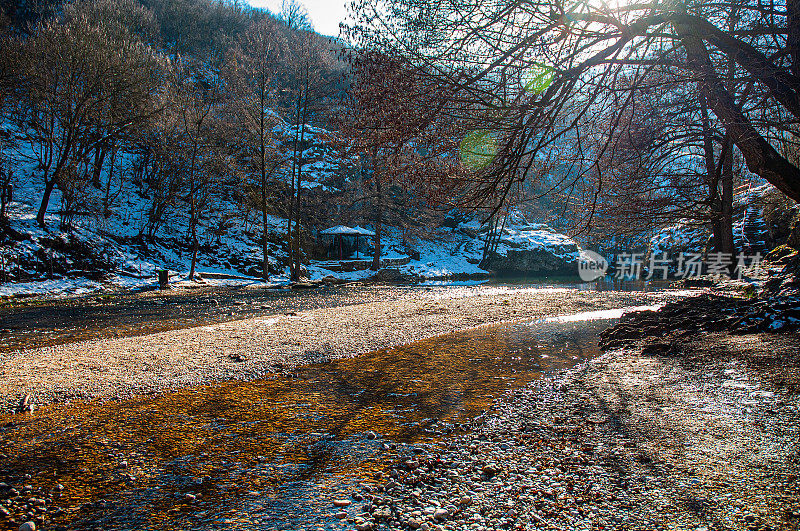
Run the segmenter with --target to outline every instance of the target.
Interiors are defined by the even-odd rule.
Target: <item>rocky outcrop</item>
[[[578,244],[570,238],[557,232],[545,225],[529,225],[518,227],[506,228],[500,236],[496,249],[488,253],[482,267],[501,275],[575,275],[577,271],[577,262],[580,251]]]
[[[668,351],[687,339],[695,337],[699,334],[713,332],[728,332],[734,334],[789,332],[800,330],[800,252],[783,245],[765,258],[769,276],[757,293],[722,294],[732,281],[712,286],[715,293],[708,293],[667,304],[658,311],[633,312],[624,315],[617,324],[601,334],[600,347],[606,350],[638,345],[651,352]]]

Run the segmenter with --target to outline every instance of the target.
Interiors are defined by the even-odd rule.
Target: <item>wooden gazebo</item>
[[[369,237],[375,237],[375,232],[362,228],[358,226],[354,227],[348,227],[343,225],[339,225],[323,230],[319,232],[320,237],[330,237],[332,240],[332,245],[334,249],[338,249],[338,259],[342,261],[343,257],[344,238],[353,238],[356,255],[356,259],[358,259],[360,237],[364,236]]]

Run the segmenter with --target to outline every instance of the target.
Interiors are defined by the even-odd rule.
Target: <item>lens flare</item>
[[[547,89],[553,81],[555,73],[555,69],[553,67],[537,63],[527,70],[523,75],[522,81],[524,90],[538,94]]]
[[[498,149],[497,142],[492,132],[484,130],[479,130],[471,132],[465,136],[460,145],[460,160],[463,165],[469,169],[476,171],[484,168],[490,164],[496,156]]]

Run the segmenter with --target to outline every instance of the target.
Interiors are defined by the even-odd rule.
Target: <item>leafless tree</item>
[[[100,147],[109,145],[157,112],[152,97],[158,91],[162,61],[158,54],[129,31],[112,13],[136,8],[123,0],[117,4],[103,0],[88,0],[67,7],[62,18],[40,23],[28,39],[17,43],[21,50],[17,74],[25,80],[18,95],[19,109],[14,115],[19,130],[25,138],[38,165],[43,185],[42,198],[36,221],[43,227],[52,191],[77,171],[80,162]]]
[[[285,166],[287,159],[272,132],[279,120],[275,112],[275,80],[281,63],[286,57],[286,43],[274,20],[264,19],[254,23],[241,38],[227,67],[235,95],[233,104],[237,109],[243,136],[242,156],[251,162],[245,170],[245,184],[256,191],[258,208],[262,218],[262,229],[263,277],[265,281],[269,280],[269,220],[270,203],[275,200],[275,176]],[[257,179],[248,178],[251,174],[251,168],[256,171]]]
[[[800,114],[800,1],[764,3],[710,2],[703,0],[607,4],[600,2],[533,2],[515,0],[487,3],[474,0],[456,3],[405,0],[377,5],[358,1],[347,34],[357,46],[403,57],[424,77],[440,86],[439,100],[419,116],[421,126],[443,115],[472,125],[473,130],[490,130],[497,145],[496,157],[464,182],[472,188],[467,201],[480,202],[489,196],[498,205],[522,182],[538,179],[550,182],[551,193],[563,194],[568,201],[576,186],[590,193],[584,204],[592,213],[605,185],[597,162],[613,140],[620,118],[608,120],[608,108],[619,118],[647,86],[653,72],[668,75],[684,87],[686,101],[704,102],[731,146],[723,149],[721,172],[727,180],[732,159],[727,153],[735,146],[749,169],[795,200],[800,199],[800,169],[791,159],[787,145],[797,145],[796,125]],[[557,175],[544,171],[568,153],[572,162]],[[592,142],[598,131],[609,131],[602,143]],[[694,112],[690,118],[700,123],[701,112]]]

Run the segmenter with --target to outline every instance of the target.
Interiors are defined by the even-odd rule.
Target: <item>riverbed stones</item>
[[[495,464],[491,463],[485,465],[482,469],[483,474],[487,476],[491,477],[495,475],[500,472],[501,469]]]
[[[633,529],[703,529],[707,518],[725,518],[729,504],[744,506],[755,502],[776,504],[776,488],[790,488],[789,474],[797,475],[797,463],[789,461],[786,451],[763,456],[776,478],[750,472],[746,465],[731,459],[723,452],[737,452],[751,444],[770,444],[770,448],[790,448],[789,438],[800,436],[800,410],[791,409],[791,418],[780,419],[781,432],[749,429],[767,410],[780,411],[779,401],[800,405],[796,394],[789,398],[770,389],[748,390],[720,386],[727,379],[737,379],[739,372],[726,374],[715,365],[689,366],[662,357],[656,360],[620,351],[543,380],[498,401],[467,431],[431,444],[403,448],[390,471],[397,485],[390,493],[394,516],[386,522],[388,529],[494,530],[499,529],[560,530],[619,529],[628,524]],[[671,461],[673,424],[657,424],[677,421],[681,427],[679,451],[691,461],[691,474],[684,464]],[[758,521],[744,522],[744,511],[731,519],[730,529],[748,529],[755,524],[780,529],[778,521],[765,522],[763,512]],[[722,488],[715,475],[726,476],[732,467],[741,467]],[[372,515],[378,517],[388,497],[378,488],[382,500]],[[772,422],[776,430],[778,423],[772,414],[758,422]],[[748,459],[759,460],[761,456],[751,452]],[[703,475],[712,469],[715,480]],[[718,419],[731,416],[723,425]]]
[[[374,524],[371,522],[361,520],[363,521],[356,521],[354,524],[356,531],[370,531],[374,528]]]
[[[18,531],[36,531],[36,524],[32,521],[28,521],[19,526]]]
[[[302,310],[291,316],[281,315],[264,315],[227,323],[127,337],[104,339],[25,350],[24,356],[11,355],[6,361],[4,378],[0,378],[0,408],[16,409],[22,392],[34,393],[38,405],[70,399],[123,398],[221,381],[261,379],[270,373],[290,371],[298,365],[309,362],[308,353],[324,353],[327,359],[336,359],[491,323],[519,319],[535,319],[578,311],[587,307],[598,309],[647,304],[677,297],[666,293],[554,293],[543,290],[512,289],[499,295],[490,287],[463,287],[413,291],[403,290],[400,296],[387,286],[379,295],[367,294],[344,296],[336,307]],[[238,354],[247,357],[246,362],[236,362],[228,356]],[[52,360],[58,360],[59,370],[52,370]],[[497,303],[501,300],[509,300],[509,305]]]
[[[351,501],[346,499],[337,499],[333,501],[333,505],[340,508],[345,507],[351,505]]]

